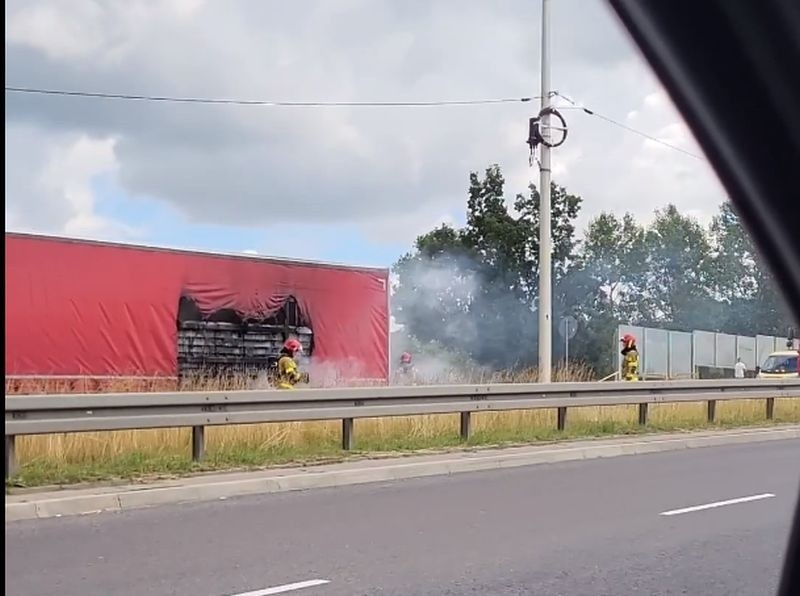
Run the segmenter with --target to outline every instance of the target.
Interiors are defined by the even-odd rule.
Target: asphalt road
[[[767,595],[776,591],[794,504],[800,487],[800,441],[789,440],[455,475],[379,484],[240,498],[222,501],[80,517],[17,522],[6,525],[6,590],[8,595],[111,596],[167,595],[222,596],[253,592],[253,596],[281,593],[300,596],[477,594],[484,595]],[[755,500],[668,515],[664,512],[751,496]],[[318,579],[317,585],[289,585]]]

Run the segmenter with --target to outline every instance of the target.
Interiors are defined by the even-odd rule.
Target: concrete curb
[[[800,438],[800,425],[775,428],[676,434],[605,440],[583,440],[544,446],[533,446],[428,456],[424,455],[385,460],[369,460],[312,467],[193,477],[148,485],[66,490],[53,492],[6,496],[6,522],[113,511],[123,511],[160,505],[217,500],[231,497],[351,485],[486,470],[511,468],[538,464],[644,454],[715,446]]]

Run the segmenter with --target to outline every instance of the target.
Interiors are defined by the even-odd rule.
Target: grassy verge
[[[579,438],[710,428],[705,419],[705,402],[650,406],[650,424],[645,428],[638,427],[636,406],[569,409],[567,429],[563,432],[556,431],[555,412],[551,410],[476,414],[473,418],[473,435],[467,446],[458,437],[458,416],[447,415],[357,420],[355,428],[357,452],[345,452],[340,449],[340,425],[335,422],[267,424],[209,428],[206,433],[207,457],[201,464],[190,461],[190,433],[188,429],[173,429],[20,437],[17,443],[17,455],[21,464],[16,475],[6,480],[6,487],[28,487],[114,481],[139,481],[216,470],[247,470],[292,463],[310,464],[383,454],[447,449],[471,446],[511,445]],[[719,402],[717,412],[718,422],[711,428],[718,428],[766,424],[764,400]],[[776,402],[775,422],[800,422],[800,400],[780,399]]]

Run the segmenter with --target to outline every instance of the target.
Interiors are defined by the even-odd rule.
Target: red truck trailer
[[[111,377],[162,378],[178,379],[195,374],[257,373],[267,368],[288,336],[300,338],[312,369],[321,367],[348,380],[387,381],[389,373],[389,270],[236,255],[227,255],[7,232],[5,239],[5,316],[6,378]]]

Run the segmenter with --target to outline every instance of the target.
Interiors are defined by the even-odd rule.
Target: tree
[[[602,213],[589,222],[580,251],[572,267],[559,286],[559,296],[566,313],[577,317],[579,323],[578,332],[573,342],[572,352],[575,357],[584,361],[598,371],[613,370],[614,344],[611,340],[620,322],[633,323],[643,319],[642,290],[646,276],[647,256],[644,228],[637,223],[631,214],[626,214],[621,220],[611,213]]]
[[[712,262],[713,281],[712,286],[718,298],[724,305],[724,315],[720,322],[721,330],[731,333],[754,335],[759,333],[781,335],[786,332],[791,320],[790,311],[765,264],[756,250],[732,205],[726,202],[720,206],[719,212],[712,222],[709,231],[713,253]]]
[[[587,273],[596,285],[596,293],[590,297],[592,310],[604,310],[621,319],[629,321],[640,320],[645,316],[642,310],[642,290],[646,277],[648,258],[645,229],[637,223],[631,214],[625,214],[621,220],[611,213],[602,213],[591,221],[586,231],[581,258]]]
[[[475,261],[473,251],[469,250],[464,240],[462,231],[443,225],[417,238],[413,252],[405,255],[393,266],[399,280],[392,301],[396,321],[406,326],[408,332],[421,342],[439,341],[456,350],[462,350],[469,340],[460,330],[467,315],[475,292]]]
[[[418,238],[412,251],[400,259],[394,269],[399,281],[394,293],[395,318],[417,339],[423,341],[437,340],[448,348],[467,355],[482,364],[507,367],[535,362],[537,347],[535,301],[538,291],[538,250],[539,194],[534,185],[529,186],[529,195],[516,195],[513,206],[515,214],[510,213],[504,193],[505,181],[498,165],[486,169],[483,178],[471,172],[467,203],[466,225],[460,229],[442,226]],[[556,279],[563,277],[575,252],[574,221],[579,213],[581,198],[568,193],[564,188],[553,185],[551,191],[553,202],[553,260]]]
[[[563,315],[574,315],[579,321],[578,333],[571,342],[571,354],[592,366],[600,375],[613,370],[616,342],[612,340],[620,323],[650,326],[689,331],[699,329],[746,335],[765,334],[783,335],[791,323],[789,311],[733,208],[726,202],[708,228],[671,205],[657,212],[651,224],[643,227],[629,213],[621,217],[605,212],[591,220],[580,243],[575,238],[575,223],[582,199],[553,184],[551,188],[553,203],[554,328]],[[511,212],[504,194],[505,182],[499,167],[490,166],[481,177],[472,172],[468,191],[466,224],[461,228],[441,226],[417,238],[414,249],[394,266],[400,280],[394,298],[396,318],[415,339],[468,356],[480,364],[499,368],[536,362],[537,333],[539,193],[534,185],[514,199]],[[563,355],[563,342],[555,340],[554,356]]]
[[[681,214],[674,205],[668,205],[664,210],[658,211],[645,236],[648,263],[643,306],[648,314],[642,322],[687,331],[715,327],[720,314],[719,304],[712,299],[711,276],[712,251],[707,233],[695,219]]]
[[[721,300],[730,305],[738,301],[754,299],[758,292],[760,280],[758,258],[751,241],[741,224],[738,217],[730,203],[723,203],[710,226],[710,239],[713,253],[711,261],[711,268],[713,276],[713,289]]]
[[[553,281],[557,284],[567,273],[569,268],[576,256],[575,221],[580,211],[582,198],[567,192],[565,188],[554,183],[551,186],[551,225]],[[540,209],[541,197],[538,188],[533,184],[529,184],[529,195],[517,194],[514,203],[514,210],[520,214],[519,221],[526,235],[523,241],[524,251],[527,261],[522,273],[528,275],[527,284],[529,298],[532,302],[538,294],[539,246]]]

